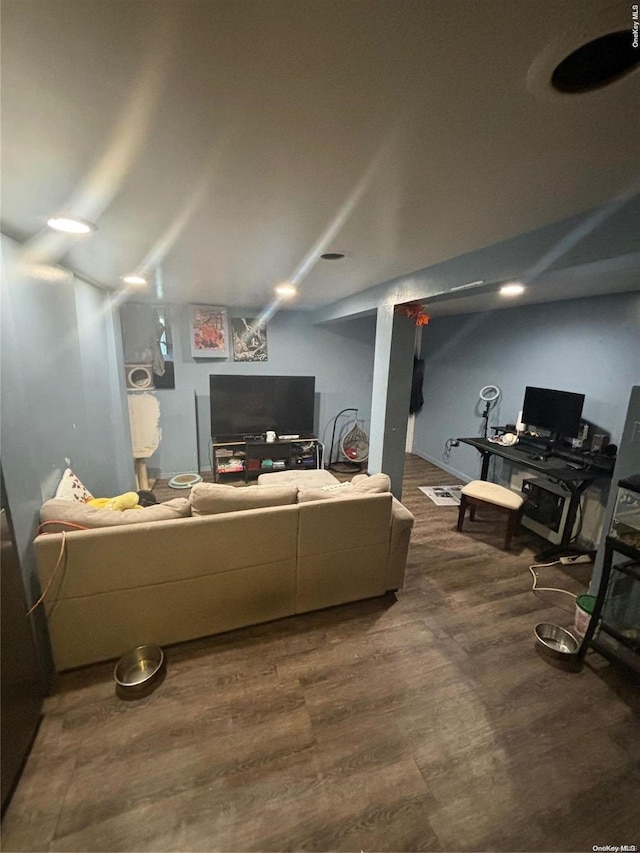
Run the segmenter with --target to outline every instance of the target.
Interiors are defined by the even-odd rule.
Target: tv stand
[[[262,473],[267,473],[285,470],[298,470],[319,469],[321,465],[322,443],[316,438],[311,436],[296,439],[278,440],[269,443],[260,436],[256,439],[251,438],[226,441],[212,441],[212,474],[215,484],[227,479],[243,477],[246,482]]]

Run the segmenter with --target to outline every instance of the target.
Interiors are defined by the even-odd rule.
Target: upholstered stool
[[[508,514],[508,518],[505,542],[504,546],[505,550],[509,550],[513,534],[520,521],[524,506],[524,500],[522,496],[503,486],[481,480],[476,480],[468,483],[461,491],[461,500],[458,518],[457,530],[461,532],[467,506],[470,506],[470,517],[471,521],[475,520],[476,507],[486,505]]]

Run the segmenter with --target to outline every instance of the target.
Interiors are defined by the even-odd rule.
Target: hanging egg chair
[[[367,460],[369,452],[369,440],[367,435],[359,426],[356,420],[350,429],[343,435],[340,446],[341,451],[344,457],[351,462],[357,464],[360,468],[362,463]]]

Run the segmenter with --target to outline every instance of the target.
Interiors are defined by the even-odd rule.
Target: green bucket
[[[589,626],[594,609],[596,600],[595,596],[585,594],[577,597],[576,602],[576,606],[574,620],[574,631],[583,639]]]

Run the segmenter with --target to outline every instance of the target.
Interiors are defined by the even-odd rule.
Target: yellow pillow
[[[113,498],[94,498],[86,502],[89,505],[101,509],[121,511],[132,509],[143,509],[138,503],[138,494],[135,492],[128,492]]]

